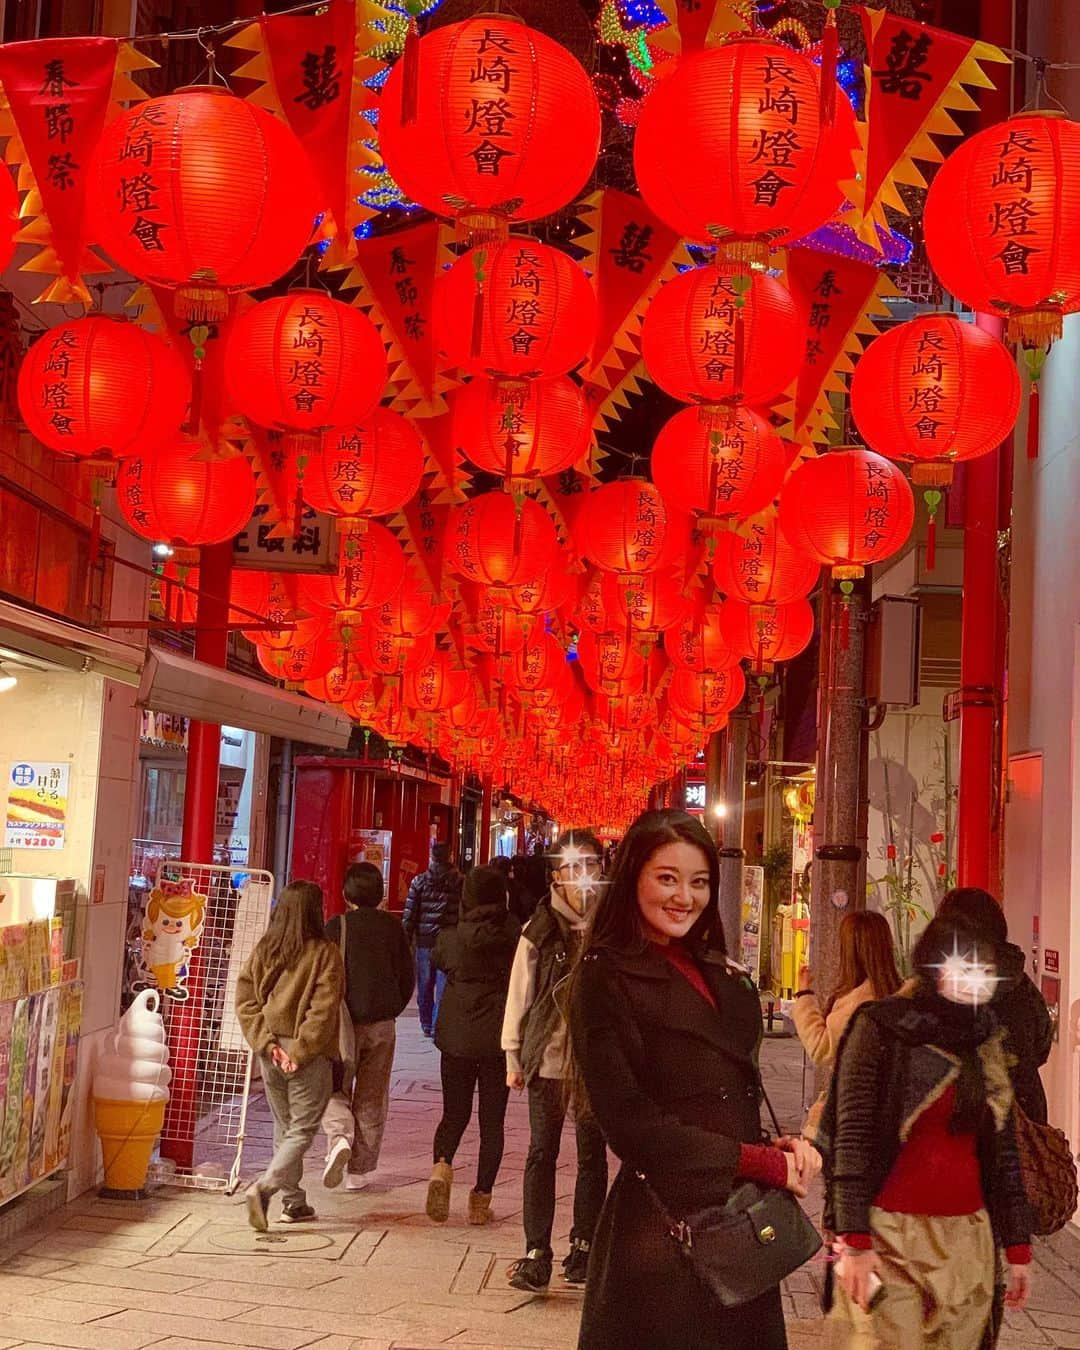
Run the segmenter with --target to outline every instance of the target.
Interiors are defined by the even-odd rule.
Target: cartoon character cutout
[[[186,1001],[190,995],[186,985],[191,952],[198,946],[205,918],[206,896],[194,891],[190,880],[160,881],[148,895],[142,931],[142,961],[155,986],[174,1001]]]

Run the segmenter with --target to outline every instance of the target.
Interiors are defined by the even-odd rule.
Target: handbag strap
[[[757,1079],[759,1088],[778,1138],[785,1137],[785,1132],[780,1125],[770,1099],[765,1088],[763,1080],[759,1068],[757,1074]]]

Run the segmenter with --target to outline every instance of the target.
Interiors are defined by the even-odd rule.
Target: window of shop
[[[0,479],[0,596],[27,604],[51,614],[91,628],[98,626],[109,608],[112,579],[112,544],[102,540],[99,558],[90,566],[91,532],[58,511]]]

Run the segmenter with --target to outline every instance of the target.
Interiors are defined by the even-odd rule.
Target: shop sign
[[[140,733],[140,743],[161,748],[171,748],[186,751],[188,744],[188,719],[183,716],[143,709]]]
[[[11,765],[8,778],[5,847],[53,850],[64,847],[68,796],[70,764],[64,763],[16,762]]]
[[[685,789],[685,809],[690,812],[704,812],[706,803],[706,784],[702,782],[687,782]]]
[[[219,783],[217,799],[216,822],[216,831],[220,834],[228,834],[234,829],[237,819],[240,794],[242,785],[240,781],[230,779]]]
[[[270,517],[268,504],[261,504],[256,507],[249,525],[234,539],[233,562],[236,567],[263,571],[305,573],[334,573],[337,567],[337,549],[334,520],[330,515],[305,508],[298,533],[282,534]]]
[[[740,932],[740,962],[748,969],[755,984],[760,980],[760,935],[764,896],[764,868],[760,866],[745,866],[743,876],[743,891]]]
[[[1054,949],[1044,949],[1044,970],[1048,973],[1056,974],[1060,972],[1060,958],[1059,951]]]

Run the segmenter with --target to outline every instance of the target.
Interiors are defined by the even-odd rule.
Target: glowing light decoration
[[[746,522],[737,530],[725,532],[717,540],[712,565],[714,581],[726,596],[753,604],[782,605],[808,595],[820,578],[821,562],[792,545],[780,528],[776,510],[771,508]]]
[[[323,434],[322,451],[306,469],[303,489],[305,499],[312,508],[338,516],[350,530],[362,529],[365,520],[399,511],[419,489],[424,469],[424,448],[414,424],[388,409],[378,407],[362,423],[332,427]]]
[[[743,518],[755,514],[774,501],[786,471],[788,459],[781,439],[762,415],[742,407],[725,413],[687,407],[674,415],[662,428],[653,447],[651,459],[652,478],[667,502],[710,519]]]
[[[527,497],[517,503],[504,492],[482,494],[455,507],[447,526],[446,565],[469,580],[491,586],[511,587],[543,575],[555,561],[559,547],[554,524],[542,507]]]
[[[116,486],[117,504],[124,518],[134,532],[145,539],[190,547],[221,543],[239,533],[250,521],[256,501],[256,481],[249,462],[242,456],[221,460],[196,457],[207,449],[200,441],[184,438],[168,446],[127,458],[119,466]]]
[[[583,388],[565,377],[547,380],[511,381],[477,378],[453,395],[452,424],[455,441],[463,455],[481,470],[510,479],[552,475],[574,465],[588,453],[591,437],[591,418]]]
[[[668,515],[661,493],[655,486],[642,479],[633,478],[614,481],[595,489],[582,505],[574,525],[574,534],[579,554],[587,557],[601,570],[625,576],[652,572],[663,564]]]
[[[812,639],[814,628],[814,613],[807,599],[798,599],[786,604],[747,604],[737,599],[727,599],[720,607],[720,626],[735,656],[753,659],[755,672],[769,672],[779,662],[792,659],[806,649]]]

